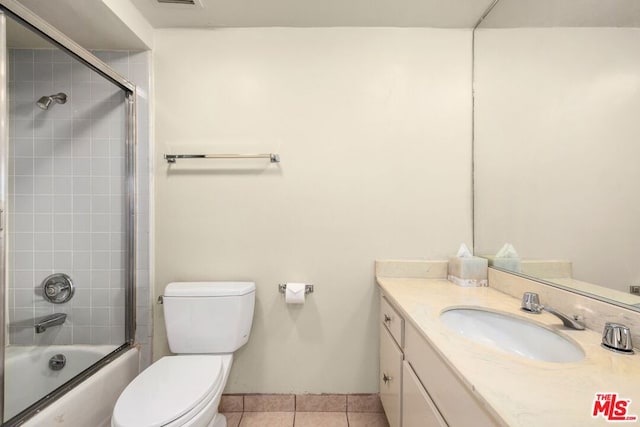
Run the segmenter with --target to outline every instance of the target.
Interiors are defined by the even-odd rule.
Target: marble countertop
[[[489,287],[469,288],[461,287],[442,279],[412,279],[377,277],[378,283],[386,296],[411,324],[427,339],[478,400],[507,426],[575,427],[612,425],[601,416],[591,417],[596,393],[618,393],[619,399],[631,399],[627,415],[638,415],[638,422],[617,422],[618,425],[640,425],[640,354],[629,355],[617,354],[602,348],[600,332],[590,330],[578,331],[565,328],[558,318],[548,313],[536,315],[521,312],[519,300]],[[467,340],[442,324],[439,318],[441,312],[449,306],[480,306],[504,312],[546,325],[578,343],[586,353],[583,361],[572,363],[555,363],[532,360]]]

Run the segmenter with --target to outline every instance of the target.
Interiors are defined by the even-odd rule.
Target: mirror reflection
[[[640,142],[640,28],[640,8],[630,2],[617,2],[603,15],[597,5],[569,2],[548,3],[545,8],[531,9],[534,2],[501,0],[475,35],[475,155],[475,253],[495,255],[507,241],[517,250],[522,273],[639,309],[640,297],[630,294],[630,287],[640,285],[640,264],[636,261],[640,250]]]

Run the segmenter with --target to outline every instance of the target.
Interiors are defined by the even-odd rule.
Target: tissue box
[[[493,256],[488,256],[489,267],[491,266],[502,269],[515,272],[521,272],[521,262],[520,258],[497,258]]]
[[[477,257],[473,257],[453,257],[449,259],[448,268],[448,274],[457,278],[465,280],[471,279],[472,280],[487,280],[488,259]]]

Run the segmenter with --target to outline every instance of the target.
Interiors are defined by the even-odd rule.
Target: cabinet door
[[[407,361],[403,361],[402,402],[402,427],[447,427],[446,423],[420,382]]]
[[[401,388],[402,380],[401,376],[403,355],[386,328],[380,326],[380,376],[379,380],[380,396],[390,427],[401,427]]]
[[[405,329],[405,356],[419,380],[430,396],[448,425],[452,427],[494,427],[499,425],[488,411],[472,394],[468,387],[464,385],[462,381],[448,366],[436,351],[418,331],[412,324],[408,323]]]

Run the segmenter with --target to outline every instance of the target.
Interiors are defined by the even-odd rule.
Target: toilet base
[[[227,427],[227,421],[225,416],[219,413],[217,413],[214,417],[211,422],[207,427]]]

